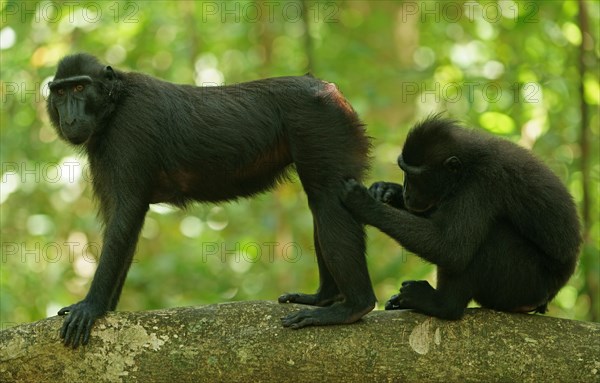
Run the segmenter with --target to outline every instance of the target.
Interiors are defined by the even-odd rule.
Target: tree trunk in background
[[[592,244],[591,230],[593,223],[591,217],[592,206],[591,201],[591,187],[592,183],[591,176],[591,139],[589,106],[585,100],[585,90],[584,81],[588,67],[597,69],[597,58],[593,55],[594,47],[593,37],[590,32],[588,16],[585,1],[579,0],[578,18],[582,39],[579,49],[578,62],[579,78],[579,96],[581,125],[580,138],[580,158],[582,198],[581,209],[583,236],[584,245],[580,263],[585,265],[586,274],[585,283],[587,292],[590,298],[591,314],[591,320],[598,321],[599,317],[600,298],[598,294],[600,279],[598,275],[599,265],[597,249]]]
[[[354,381],[427,382],[600,382],[600,324],[560,319],[536,315],[510,314],[470,308],[462,321],[445,321],[406,311],[374,311],[354,325],[319,327],[291,330],[281,326],[280,317],[303,306],[262,301],[219,304],[206,306],[142,312],[116,312],[97,322],[89,345],[75,350],[64,348],[57,338],[63,318],[55,317],[7,329],[0,333],[0,382],[121,382],[198,382],[202,381],[269,382],[350,382]]]

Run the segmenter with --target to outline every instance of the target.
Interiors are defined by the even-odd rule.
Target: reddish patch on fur
[[[158,172],[158,182],[151,199],[151,203],[170,202],[172,203],[176,201],[177,196],[188,193],[191,189],[191,188],[197,180],[193,173],[180,170],[176,170],[170,173],[163,171]]]
[[[264,152],[253,162],[236,170],[234,175],[238,180],[243,181],[247,179],[254,179],[258,177],[273,177],[288,165],[292,163],[292,159],[287,141],[279,140],[269,146],[269,150]]]
[[[325,96],[331,100],[337,105],[341,107],[345,112],[350,113],[355,113],[352,107],[334,83],[329,83],[325,82],[323,87],[320,93]]]

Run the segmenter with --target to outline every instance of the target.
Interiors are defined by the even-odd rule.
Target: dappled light
[[[532,150],[566,185],[579,209],[585,238],[576,272],[549,307],[549,316],[599,321],[600,229],[600,141],[598,43],[600,8],[596,2],[587,2],[587,26],[581,25],[578,1],[554,2],[411,2],[366,0],[341,2],[190,2],[3,2],[0,31],[1,114],[0,118],[1,170],[0,199],[1,218],[0,311],[2,328],[54,315],[59,308],[83,298],[88,289],[100,255],[102,227],[97,215],[98,201],[92,196],[90,171],[85,157],[75,148],[62,142],[50,124],[46,106],[48,85],[62,56],[83,51],[120,70],[142,72],[174,83],[207,86],[227,85],[264,78],[308,73],[334,84],[359,114],[372,140],[371,165],[365,184],[381,180],[403,183],[396,161],[411,125],[435,113],[460,121],[470,128],[487,131]],[[192,204],[183,211],[162,203],[150,206],[118,309],[139,310],[243,300],[276,299],[283,291],[315,291],[320,281],[313,242],[313,219],[298,176],[293,172],[290,183],[281,184],[271,193],[223,204]],[[367,256],[371,280],[380,306],[407,280],[424,279],[435,285],[435,269],[377,230],[368,227]]]

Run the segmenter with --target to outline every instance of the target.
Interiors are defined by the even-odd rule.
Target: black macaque
[[[163,202],[183,207],[192,201],[217,202],[252,196],[272,188],[285,179],[290,169],[295,167],[307,196],[314,219],[314,243],[320,275],[320,286],[315,294],[283,294],[278,301],[320,306],[315,309],[302,310],[282,318],[283,325],[292,328],[354,322],[373,309],[376,302],[366,265],[364,226],[356,221],[344,207],[338,197],[345,178],[361,179],[368,166],[369,139],[358,116],[334,84],[309,76],[272,78],[229,86],[205,87],[172,84],[140,73],[119,71],[102,64],[94,57],[84,53],[63,57],[51,84],[47,108],[51,121],[61,138],[78,147],[88,156],[94,192],[99,202],[100,214],[105,226],[100,261],[88,293],[82,301],[61,309],[59,315],[68,314],[60,332],[65,344],[75,347],[88,343],[93,322],[107,311],[116,308],[149,204]]]
[[[547,305],[574,272],[581,240],[579,222],[574,203],[569,193],[557,177],[528,151],[508,141],[460,127],[456,122],[435,116],[416,125],[408,135],[398,162],[405,175],[403,185],[385,182],[374,183],[368,190],[354,180],[347,180],[342,195],[342,201],[359,221],[373,226],[395,239],[405,248],[437,266],[437,290],[426,281],[404,281],[399,293],[386,302],[386,309],[413,309],[426,314],[446,319],[460,319],[472,298],[484,307],[510,312],[546,312]]]

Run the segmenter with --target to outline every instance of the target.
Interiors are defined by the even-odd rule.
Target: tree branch
[[[54,317],[8,329],[0,333],[0,382],[83,381],[105,382],[138,381],[142,382],[255,381],[268,382],[339,381],[465,382],[502,381],[537,382],[543,381],[598,382],[600,378],[599,323],[574,321],[535,315],[510,314],[481,309],[470,309],[461,321],[444,321],[408,311],[374,311],[354,325],[321,327],[292,330],[282,327],[278,318],[303,306],[260,301],[219,304],[206,306],[142,312],[113,312],[97,322],[88,346],[73,350],[62,346],[57,335],[64,318]]]

